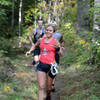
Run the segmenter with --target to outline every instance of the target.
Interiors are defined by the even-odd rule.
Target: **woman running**
[[[46,29],[46,33],[43,37],[43,38],[38,40],[38,42],[34,45],[32,47],[27,53],[26,51],[26,55],[30,54],[36,47],[40,45],[40,60],[39,64],[38,64],[36,69],[37,71],[37,75],[39,87],[38,96],[38,100],[44,100],[44,99],[47,100],[51,100],[51,93],[50,93],[52,81],[54,77],[49,76],[48,72],[50,72],[51,64],[52,63],[55,61],[56,48],[59,48],[59,54],[62,55],[62,49],[60,48],[60,44],[57,40],[52,37],[52,33],[53,34],[55,30],[53,26],[52,25],[48,25]],[[45,98],[45,86],[47,90],[47,92],[46,99]]]

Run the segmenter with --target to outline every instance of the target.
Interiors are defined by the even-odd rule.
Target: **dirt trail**
[[[61,69],[61,73],[58,74],[58,76],[56,77],[56,82],[55,82],[56,92],[55,93],[52,93],[52,100],[61,100],[62,93],[64,93],[64,88],[66,87],[65,80],[69,80],[69,78],[74,78],[75,76],[78,76],[79,73],[78,71],[76,71],[75,65],[72,65],[72,66],[68,67],[66,69],[64,68]],[[66,76],[68,76],[66,77]],[[64,73],[63,72],[64,72]],[[63,74],[62,73],[63,73]]]
[[[62,80],[60,75],[59,74],[56,78],[55,85],[56,91],[52,93],[52,100],[60,100],[61,92],[64,86],[64,84]]]

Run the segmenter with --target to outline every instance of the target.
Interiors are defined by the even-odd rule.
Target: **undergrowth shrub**
[[[15,67],[12,63],[10,58],[6,57],[7,58],[2,59],[2,63],[0,65],[0,80],[3,81],[11,81],[14,77],[14,73],[16,68]]]
[[[0,50],[3,50],[9,52],[12,48],[13,44],[12,46],[12,40],[7,39],[3,38],[0,38]]]
[[[71,64],[76,63],[80,65],[100,65],[99,61],[100,59],[100,41],[92,41],[93,37],[93,33],[91,32],[84,31],[78,34],[77,35],[75,27],[71,24],[73,23],[69,22],[67,23],[62,26],[62,30],[61,32],[63,33],[65,42],[66,51],[67,51],[65,56],[67,56],[64,59],[66,63],[67,64]]]

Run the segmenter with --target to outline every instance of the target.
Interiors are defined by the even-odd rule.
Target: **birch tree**
[[[49,1],[49,10],[48,19],[48,23],[50,23],[51,19],[51,9],[50,11],[51,7],[51,1]]]
[[[22,18],[22,0],[20,0],[19,11],[19,40],[21,36],[21,30]],[[19,43],[19,48],[21,45],[21,40]]]
[[[100,38],[100,0],[94,0],[94,8],[95,8],[94,12],[93,25],[94,38],[96,39]]]

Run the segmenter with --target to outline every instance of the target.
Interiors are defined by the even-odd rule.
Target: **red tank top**
[[[54,40],[53,36],[50,42],[51,43],[46,43],[44,42],[45,38],[44,36],[40,43],[40,52],[41,50],[40,57],[40,61],[44,63],[45,64],[52,64],[50,63],[55,61],[55,56],[56,48],[54,46],[55,38]]]

